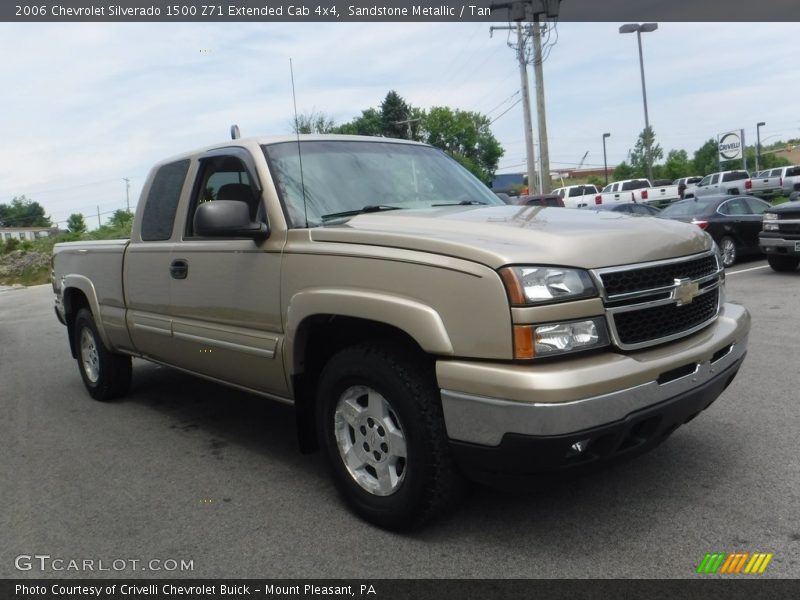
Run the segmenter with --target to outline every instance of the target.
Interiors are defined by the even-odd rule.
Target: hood
[[[502,205],[487,207],[464,206],[392,211],[359,215],[340,225],[316,227],[310,231],[312,241],[351,243],[415,250],[467,259],[495,268],[511,264],[537,264],[597,268],[672,258],[698,253],[711,248],[711,238],[696,226],[665,219],[633,216],[612,212],[558,208]]]

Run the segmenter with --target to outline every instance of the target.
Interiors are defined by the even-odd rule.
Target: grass
[[[49,267],[41,267],[37,268],[28,268],[19,273],[6,278],[0,277],[0,284],[5,285],[9,285],[20,284],[26,286],[30,286],[50,283],[50,271]]]
[[[52,254],[54,245],[63,242],[130,238],[130,223],[126,226],[118,227],[106,225],[96,230],[81,234],[65,233],[50,237],[38,239],[34,241],[26,241],[19,244],[17,249],[27,252],[39,252],[47,255]],[[21,284],[26,286],[43,284],[50,282],[50,269],[47,265],[43,267],[28,268],[0,277],[0,284],[5,285]],[[7,252],[4,244],[0,243],[0,258]]]

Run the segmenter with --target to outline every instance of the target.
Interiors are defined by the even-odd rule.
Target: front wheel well
[[[292,381],[294,393],[298,437],[301,451],[306,453],[313,452],[319,449],[315,425],[315,394],[320,375],[327,362],[340,350],[363,342],[380,340],[392,342],[409,354],[414,354],[433,360],[408,333],[396,327],[373,320],[327,314],[308,317],[301,323],[296,332],[293,356],[293,370]]]

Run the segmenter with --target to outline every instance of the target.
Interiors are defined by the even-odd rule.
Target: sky
[[[482,112],[495,120],[491,129],[505,149],[497,172],[525,171],[525,146],[518,63],[503,30],[490,35],[488,23],[0,23],[0,203],[22,195],[38,202],[62,228],[71,213],[81,212],[91,227],[96,226],[98,206],[103,223],[114,210],[126,207],[126,177],[130,182],[130,204],[135,206],[150,166],[162,158],[229,139],[230,124],[239,124],[243,137],[291,133],[293,115],[289,60],[293,61],[298,112],[320,111],[343,123],[369,107],[377,107],[390,89],[396,90],[409,104],[423,108],[442,106]],[[800,79],[796,75],[796,23],[660,23],[657,31],[642,36],[650,122],[663,149],[685,149],[691,156],[704,142],[722,132],[744,128],[747,143],[755,143],[756,123],[762,120],[761,143],[800,137]],[[587,151],[584,167],[603,165],[602,134],[609,131],[608,161],[611,166],[626,158],[644,124],[636,35],[619,35],[619,23],[559,23],[550,38],[554,42],[543,65],[551,171],[578,166]]]

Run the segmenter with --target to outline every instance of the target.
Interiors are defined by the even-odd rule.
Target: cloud
[[[0,203],[23,193],[41,202],[58,221],[73,212],[122,207],[125,201],[124,177],[131,177],[133,198],[137,196],[151,163],[173,154],[226,139],[230,124],[239,123],[244,135],[288,134],[294,110],[288,60],[293,59],[299,111],[319,110],[343,122],[380,103],[388,90],[396,90],[411,104],[425,108],[440,105],[492,113],[494,133],[507,150],[501,164],[525,163],[521,104],[500,116],[518,97],[519,73],[514,53],[507,45],[507,34],[482,23],[345,23],[312,24],[170,23],[144,24],[90,23],[0,24],[0,77],[4,83],[3,114],[0,118]],[[765,120],[762,138],[785,131],[788,139],[800,126],[793,101],[800,93],[792,58],[784,43],[794,37],[794,24],[703,24],[661,23],[657,31],[643,36],[650,117],[663,149],[683,148],[690,152],[721,131],[743,127],[754,134],[755,122]],[[613,23],[562,23],[551,33],[554,44],[544,66],[551,161],[577,164],[588,149],[587,165],[602,163],[601,133],[611,132],[608,147],[610,164],[622,160],[644,124],[635,35],[620,35]]]

